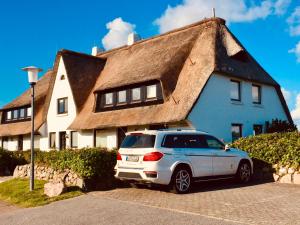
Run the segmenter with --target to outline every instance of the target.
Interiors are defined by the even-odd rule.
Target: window
[[[120,87],[96,93],[96,107],[95,111],[97,112],[113,110],[135,107],[154,105],[163,103],[163,97],[160,83],[157,81],[148,81],[138,84],[134,84],[122,87]]]
[[[255,104],[261,104],[261,87],[257,85],[252,85],[252,102]]]
[[[254,135],[258,135],[263,133],[263,126],[261,125],[253,125],[253,133]]]
[[[162,144],[162,147],[171,148],[206,148],[208,147],[205,139],[203,135],[166,135]]]
[[[77,148],[78,146],[78,132],[74,131],[71,131],[71,147],[73,148]]]
[[[106,93],[105,96],[105,105],[112,105],[113,103],[113,93]]]
[[[56,133],[55,132],[51,132],[50,134],[49,132],[49,148],[51,149],[55,149],[56,147]]]
[[[21,108],[19,112],[19,116],[21,119],[25,117],[25,108]]]
[[[157,85],[155,84],[153,85],[151,85],[146,87],[147,95],[147,99],[156,98],[157,96]]]
[[[232,131],[232,141],[234,141],[242,137],[242,125],[240,124],[232,124],[231,133]]]
[[[66,98],[62,98],[57,100],[58,104],[58,114],[64,114],[68,112],[68,99]]]
[[[121,145],[121,148],[153,148],[154,146],[156,136],[155,135],[137,134],[132,134],[127,136],[126,136]]]
[[[18,110],[13,110],[13,120],[19,119],[18,118]]]
[[[124,91],[119,91],[118,94],[118,103],[126,103],[126,99],[127,101],[126,96],[126,90],[122,90]]]
[[[132,89],[132,99],[131,97],[132,101],[137,101],[141,100],[141,89],[139,88],[136,88]]]
[[[6,115],[6,119],[9,120],[13,119],[12,118],[12,111],[8,111]]]
[[[31,117],[32,113],[31,107],[27,108],[27,117]]]
[[[206,141],[209,148],[216,149],[224,149],[224,143],[223,143],[214,137],[212,136],[206,136]]]
[[[241,93],[240,82],[238,81],[231,80],[231,82],[230,97],[232,101],[241,101]]]
[[[65,75],[61,75],[60,80],[65,80]]]

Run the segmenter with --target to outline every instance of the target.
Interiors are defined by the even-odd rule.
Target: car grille
[[[122,178],[137,179],[141,179],[143,178],[139,175],[141,174],[136,173],[124,172],[119,172],[118,177]]]

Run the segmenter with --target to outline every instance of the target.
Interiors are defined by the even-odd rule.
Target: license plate
[[[139,161],[139,157],[137,156],[127,156],[126,161],[134,162],[138,162]]]

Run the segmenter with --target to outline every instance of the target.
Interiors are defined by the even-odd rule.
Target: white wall
[[[230,100],[230,78],[215,74],[211,76],[211,77],[197,102],[188,117],[188,119],[192,126],[198,129],[211,133],[221,139],[223,139],[227,142],[231,142],[231,123],[238,123],[243,124],[243,136],[253,135],[253,125],[258,124],[265,125],[265,121],[270,121],[275,118],[278,118],[283,120],[287,120],[287,118],[278,96],[274,87],[265,85],[261,85],[262,95],[262,105],[256,105],[252,103],[252,82],[241,81],[241,103],[235,103]]]
[[[91,130],[87,131],[80,131],[78,134],[78,148],[86,148],[93,147],[94,144],[93,131]]]
[[[64,63],[61,57],[59,64],[56,78],[52,95],[49,107],[47,118],[47,124],[48,136],[50,132],[56,132],[56,147],[59,148],[59,132],[66,131],[70,124],[72,123],[76,116],[76,108],[73,97],[70,85],[68,80],[68,76],[65,69]],[[57,114],[57,99],[66,97],[68,98],[68,113],[64,114]],[[41,146],[44,150],[49,149],[49,140],[43,140]],[[70,131],[68,131],[67,134],[69,137],[66,141],[67,148],[70,148],[70,135]],[[65,75],[65,80],[61,80],[61,75]]]

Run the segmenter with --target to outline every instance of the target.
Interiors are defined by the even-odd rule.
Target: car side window
[[[217,139],[215,137],[206,135],[205,138],[206,136],[206,140],[208,147],[208,148],[217,149],[224,149],[224,145],[225,147],[224,143],[223,143]]]
[[[162,147],[171,148],[207,148],[207,144],[205,139],[203,136],[199,135],[166,135],[162,144]]]

